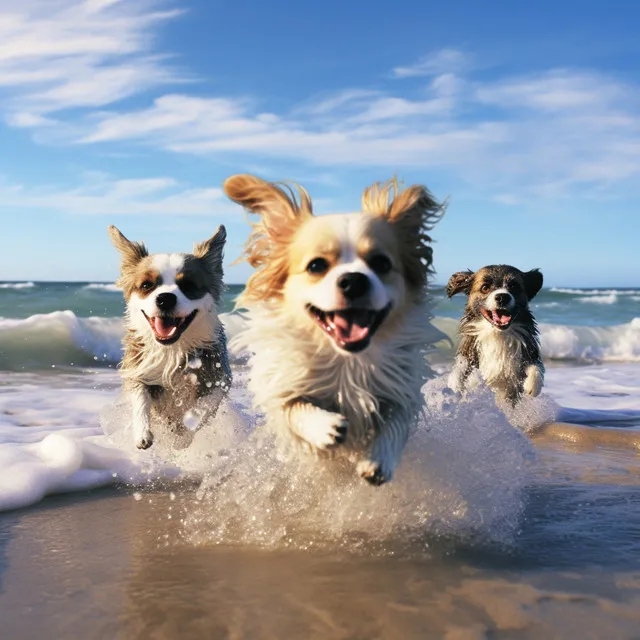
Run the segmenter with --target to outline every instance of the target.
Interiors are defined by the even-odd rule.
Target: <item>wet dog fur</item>
[[[153,444],[155,428],[166,428],[188,441],[191,431],[184,425],[190,422],[196,429],[214,416],[231,383],[225,334],[216,309],[223,293],[223,274],[222,263],[226,232],[222,225],[208,241],[195,245],[193,253],[149,254],[144,244],[130,241],[116,227],[112,226],[108,230],[112,242],[121,255],[121,275],[117,284],[122,288],[127,306],[125,320],[124,355],[120,368],[124,390],[132,403],[132,428],[135,445],[140,449],[147,449]]]

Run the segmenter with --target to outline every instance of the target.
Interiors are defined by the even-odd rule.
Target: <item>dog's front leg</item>
[[[383,415],[380,431],[373,442],[367,458],[358,462],[357,471],[359,475],[372,485],[378,486],[391,480],[400,461],[401,455],[409,436],[410,418],[406,411],[398,407],[393,407],[386,410]]]
[[[524,381],[523,384],[523,390],[525,394],[536,398],[541,392],[544,382],[544,370],[541,365],[531,364],[526,368]]]
[[[138,449],[148,449],[153,443],[153,434],[150,428],[150,423],[151,395],[146,385],[142,383],[137,382],[133,384],[130,392],[132,400],[132,426],[135,444]]]
[[[467,358],[462,355],[457,355],[455,359],[454,364],[447,381],[448,387],[457,393],[462,393],[465,388],[467,378],[468,378],[471,366]]]
[[[285,406],[284,413],[289,426],[296,435],[314,447],[323,450],[344,443],[346,438],[348,423],[345,417],[340,414],[322,409],[306,401],[298,400]]]

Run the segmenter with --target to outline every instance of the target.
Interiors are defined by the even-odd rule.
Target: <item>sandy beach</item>
[[[525,516],[528,530],[509,551],[459,547],[441,540],[422,556],[372,557],[344,553],[272,551],[230,546],[194,546],[183,539],[182,519],[195,500],[193,487],[179,490],[141,493],[115,489],[49,498],[36,507],[0,515],[0,617],[5,638],[438,638],[637,638],[640,627],[640,560],[620,549],[603,553],[606,540],[637,536],[640,529],[637,505],[630,521],[609,522],[608,531],[594,536],[592,530],[568,539],[558,530],[543,554],[535,545],[536,530],[546,526],[546,512],[561,506],[549,494],[532,498]],[[634,490],[626,499],[638,501]]]

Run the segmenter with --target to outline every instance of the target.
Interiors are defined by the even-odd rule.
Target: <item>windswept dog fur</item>
[[[412,427],[424,402],[420,391],[429,371],[424,359],[430,308],[425,290],[432,263],[431,240],[427,232],[444,211],[424,186],[411,186],[403,191],[395,180],[371,186],[363,192],[361,213],[313,216],[311,199],[305,189],[265,181],[250,175],[235,175],[225,182],[224,189],[228,197],[259,217],[246,245],[246,259],[255,269],[238,304],[250,309],[250,326],[233,341],[252,353],[250,384],[257,406],[265,412],[268,426],[289,442],[297,443],[320,454],[343,454],[356,462],[358,474],[375,486],[391,480]]]
[[[112,242],[121,255],[121,276],[118,283],[123,290],[127,307],[125,321],[124,356],[120,370],[124,383],[124,390],[131,398],[133,438],[137,448],[146,449],[153,444],[155,427],[161,425],[183,436],[190,434],[184,425],[187,418],[195,419],[201,425],[216,413],[218,406],[229,388],[231,381],[224,330],[217,314],[217,307],[223,291],[223,274],[222,263],[226,232],[222,225],[208,241],[195,245],[193,253],[149,254],[144,244],[130,241],[112,225],[108,230]]]

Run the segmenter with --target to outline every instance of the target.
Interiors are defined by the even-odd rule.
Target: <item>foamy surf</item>
[[[423,549],[435,538],[450,538],[508,543],[517,529],[523,505],[523,489],[527,481],[533,450],[527,438],[509,424],[487,394],[476,395],[471,402],[455,403],[443,380],[435,380],[425,386],[426,412],[409,441],[401,464],[393,481],[379,488],[371,487],[355,474],[353,464],[339,460],[321,461],[310,455],[301,454],[288,458],[274,446],[271,437],[259,430],[233,451],[225,461],[212,467],[199,494],[200,502],[190,508],[184,522],[184,535],[194,544],[246,544],[269,548],[341,548],[369,553],[396,553],[401,549]]]
[[[0,319],[0,370],[19,371],[34,369],[45,369],[58,366],[67,367],[115,366],[122,358],[121,343],[124,330],[122,317],[79,317],[71,310],[34,315],[23,319]],[[595,327],[540,324],[543,357],[550,360],[591,363],[596,362],[640,362],[640,318],[635,318],[631,322],[620,325]],[[443,354],[447,349],[446,339],[455,344],[458,322],[450,318],[435,317],[433,323],[442,333],[433,336],[433,341],[441,339],[440,345]],[[246,316],[240,312],[220,314],[229,340],[246,325]]]
[[[93,290],[113,293],[117,293],[122,294],[122,289],[114,284],[106,283],[91,283],[82,287],[86,290]]]
[[[0,283],[0,289],[11,290],[17,290],[30,289],[35,287],[35,282],[18,282],[16,283]]]
[[[100,389],[87,388],[87,376],[54,376],[56,386],[44,387],[42,376],[13,374],[13,383],[0,394],[0,462],[4,470],[0,493],[0,511],[27,506],[52,493],[81,490],[118,483],[141,487],[187,480],[198,483],[206,478],[184,526],[194,543],[221,543],[300,548],[334,542],[352,550],[376,547],[380,553],[391,551],[384,544],[421,546],[430,535],[507,541],[517,528],[532,450],[528,440],[512,427],[497,409],[490,396],[477,396],[474,401],[456,404],[440,379],[425,385],[426,417],[413,434],[396,479],[386,487],[372,488],[339,463],[286,458],[256,426],[257,417],[250,412],[242,377],[214,423],[197,432],[190,447],[176,448],[170,436],[160,436],[150,451],[137,452],[130,437],[128,401],[119,395],[117,374],[97,371],[92,385],[101,380]],[[105,433],[97,425],[100,413]]]

